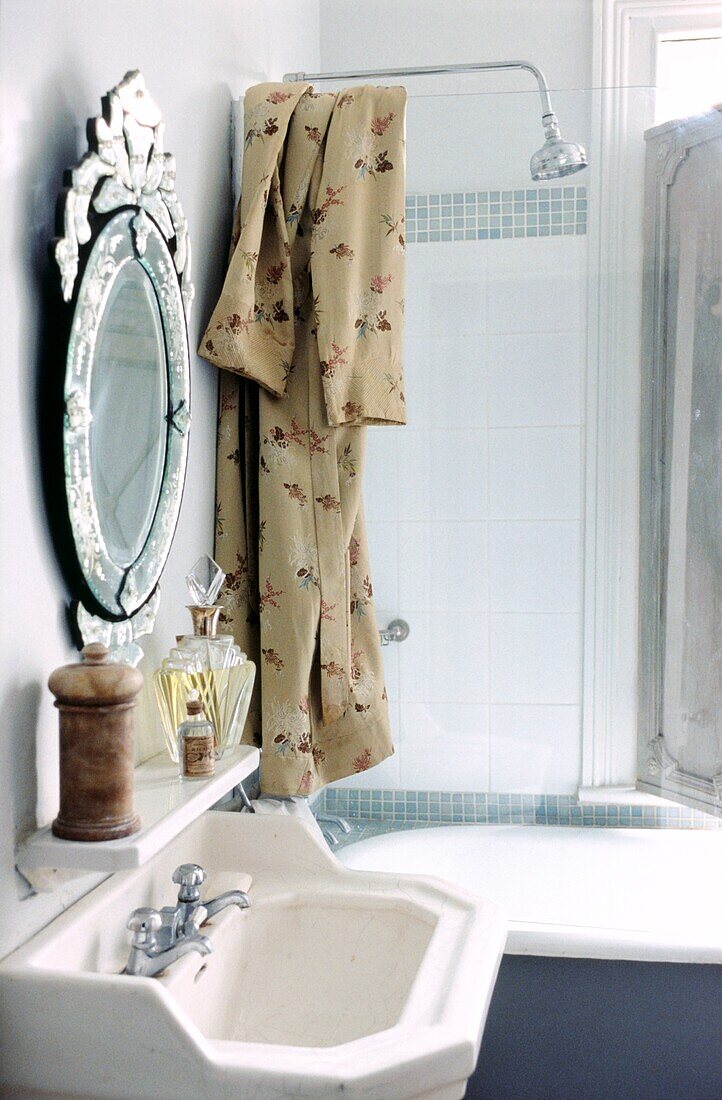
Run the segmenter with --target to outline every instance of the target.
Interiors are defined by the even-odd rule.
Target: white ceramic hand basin
[[[497,907],[432,879],[347,870],[341,866],[314,832],[292,817],[207,813],[143,868],[114,875],[0,965],[0,1078],[12,1097],[214,1098],[325,1098],[340,1094],[375,1100],[461,1097],[474,1064],[506,933]],[[134,907],[172,903],[171,871],[179,862],[200,862],[208,871],[204,897],[235,887],[250,890],[250,909],[226,908],[202,929],[215,947],[211,956],[186,955],[156,979],[121,975],[128,953],[126,918]]]
[[[167,973],[162,982],[203,1034],[214,1041],[269,1043],[305,1047],[331,1047],[391,1028],[398,1024],[435,928],[420,905],[351,891],[336,900],[316,891],[302,898],[284,896],[260,901],[247,912],[229,911],[220,922],[211,957],[189,956]]]

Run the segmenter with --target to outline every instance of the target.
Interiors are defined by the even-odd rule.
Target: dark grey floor
[[[648,963],[505,956],[494,992],[477,1069],[469,1084],[466,1100],[722,1100],[722,966]]]

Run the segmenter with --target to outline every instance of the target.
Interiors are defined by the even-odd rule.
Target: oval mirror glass
[[[92,363],[91,404],[93,418],[90,433],[90,460],[91,480],[101,532],[110,557],[121,567],[131,565],[139,556],[151,528],[162,482],[166,456],[168,387],[162,321],[151,279],[141,264],[134,260],[122,266],[110,290],[98,332]]]

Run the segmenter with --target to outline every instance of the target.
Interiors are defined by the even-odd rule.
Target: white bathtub
[[[383,834],[350,845],[339,852],[337,857],[350,868],[432,875],[503,904],[511,924],[506,951],[516,954],[678,962],[722,963],[722,831],[644,830],[542,826],[490,825],[486,826],[449,826]]]

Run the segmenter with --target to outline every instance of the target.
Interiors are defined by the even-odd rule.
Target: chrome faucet
[[[171,946],[189,934],[196,934],[201,925],[223,909],[231,905],[236,905],[240,908],[250,907],[250,900],[247,894],[240,890],[228,891],[211,900],[200,902],[200,888],[206,878],[206,871],[199,865],[191,863],[178,866],[172,876],[173,882],[179,885],[178,899],[176,907],[164,907],[160,912],[162,923],[157,939],[165,946]],[[202,911],[202,919],[198,917]]]
[[[187,922],[187,932],[172,945],[165,947],[158,943],[157,935],[162,925],[162,919],[159,911],[147,907],[136,909],[131,915],[126,926],[132,933],[132,943],[128,962],[123,973],[130,975],[152,977],[156,976],[179,958],[192,952],[197,952],[202,955],[209,955],[214,950],[209,939],[199,933],[198,929],[206,917],[205,909],[199,905],[193,919]]]
[[[132,933],[130,957],[124,973],[151,977],[156,975],[181,957],[194,951],[206,956],[214,950],[210,940],[200,932],[201,927],[214,915],[232,904],[244,909],[251,905],[247,894],[240,890],[228,891],[202,904],[199,889],[206,877],[205,869],[196,864],[183,864],[175,869],[172,878],[179,888],[177,905],[164,907],[159,911],[151,908],[138,908],[131,915],[126,926]]]

